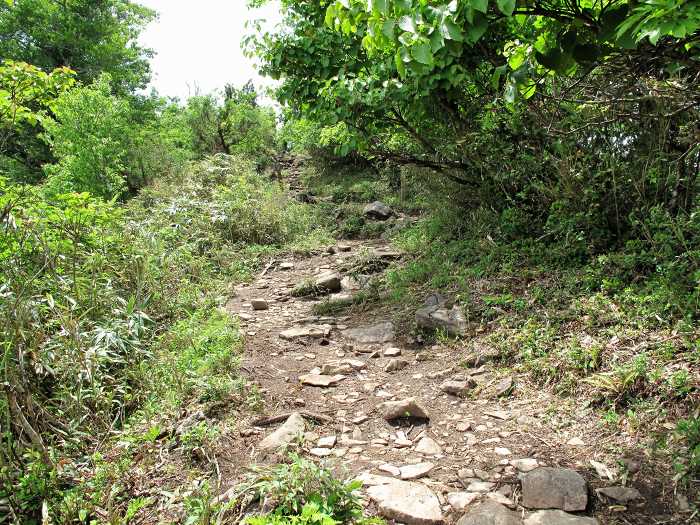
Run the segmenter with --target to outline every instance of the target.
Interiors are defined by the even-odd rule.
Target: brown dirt
[[[656,467],[650,458],[641,457],[642,444],[634,434],[612,434],[601,425],[599,416],[584,400],[564,399],[529,383],[526,377],[515,377],[515,391],[501,399],[489,396],[489,384],[510,372],[488,362],[474,377],[483,388],[477,388],[472,396],[462,399],[440,392],[439,384],[456,374],[473,374],[476,370],[461,365],[473,349],[469,340],[441,343],[418,349],[409,336],[397,330],[397,339],[389,344],[363,345],[345,339],[341,332],[345,327],[355,327],[406,316],[406,312],[395,312],[385,305],[374,309],[354,309],[337,317],[318,318],[311,313],[313,304],[324,299],[294,299],[289,292],[298,283],[315,275],[321,269],[340,269],[363,248],[383,247],[382,241],[348,241],[351,252],[284,259],[295,264],[293,270],[281,270],[278,261],[253,283],[238,286],[226,310],[250,319],[240,321],[246,337],[243,370],[251,382],[257,384],[263,396],[264,415],[274,415],[301,409],[330,416],[333,423],[309,426],[303,452],[307,457],[318,436],[336,435],[339,439],[330,457],[317,460],[353,475],[366,471],[387,476],[376,468],[386,463],[398,466],[420,461],[432,461],[436,466],[422,482],[430,486],[444,504],[448,523],[453,523],[460,515],[449,511],[444,494],[465,489],[456,473],[463,468],[481,469],[497,486],[511,485],[517,502],[519,487],[517,474],[506,460],[531,457],[546,465],[574,468],[589,481],[590,493],[588,515],[596,516],[602,524],[692,523],[673,513],[666,484],[656,480]],[[219,459],[224,488],[239,482],[247,464],[275,461],[280,458],[261,458],[257,453],[257,443],[278,425],[255,428],[249,423],[261,415],[257,413],[239,422],[237,435],[230,435]],[[646,499],[642,504],[615,508],[597,498],[594,489],[615,484],[600,479],[588,461],[597,460],[616,470],[618,460],[631,455],[641,459],[641,472],[629,476],[628,485],[639,489]],[[321,388],[300,385],[299,376],[326,363],[350,358],[365,361],[366,370],[351,373],[335,387]],[[432,414],[429,423],[394,425],[384,421],[376,406],[384,400],[416,397]],[[414,451],[414,447],[398,448],[391,444],[397,430],[403,430],[414,443],[420,435],[430,436],[442,446],[443,455],[427,458]],[[309,323],[325,323],[333,326],[329,338],[285,341],[278,336],[282,330]],[[409,366],[397,372],[385,373],[386,357],[371,357],[371,352],[398,346]],[[358,427],[367,443],[358,447],[342,444],[341,437],[350,435]],[[253,311],[249,301],[259,298],[269,301],[269,310]],[[511,454],[499,456],[493,448],[506,447]],[[355,425],[352,420],[366,414],[367,421]],[[459,431],[458,424],[470,423],[471,430]],[[572,438],[579,438],[584,445],[567,445]],[[493,411],[503,412],[504,420],[492,416]]]

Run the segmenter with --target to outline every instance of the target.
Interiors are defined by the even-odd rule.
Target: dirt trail
[[[594,411],[573,399],[569,403],[528,383],[526,378],[514,377],[490,360],[490,356],[466,341],[418,347],[412,338],[397,329],[386,331],[396,314],[386,304],[369,311],[352,308],[337,316],[320,317],[313,314],[313,306],[328,297],[295,298],[290,293],[295,286],[332,270],[344,278],[342,294],[356,294],[355,283],[341,273],[360,254],[374,253],[394,258],[386,241],[347,241],[326,253],[273,261],[253,283],[238,286],[226,309],[239,318],[246,337],[243,370],[250,381],[258,385],[263,398],[264,416],[277,416],[299,411],[326,416],[321,423],[307,419],[302,453],[348,475],[365,475],[373,506],[400,523],[454,523],[482,501],[499,503],[501,511],[515,511],[501,523],[593,525],[592,515],[601,523],[676,523],[659,501],[669,499],[656,483],[640,475],[635,480],[635,459],[624,455],[632,440],[624,435],[602,440]],[[576,512],[563,517],[551,512],[531,517],[538,506],[526,508],[523,477],[538,465],[572,470],[582,477],[585,512],[573,506],[564,510]],[[240,479],[244,465],[281,460],[279,455],[260,453],[261,441],[283,423],[257,426],[253,416],[239,423],[240,435],[232,438],[227,452],[220,460],[224,486],[232,486]],[[430,420],[384,420],[381,403],[414,397],[429,413]],[[638,497],[626,502],[597,495],[595,489],[621,485],[615,463],[627,460]],[[386,494],[383,486],[388,478],[413,479],[406,494]],[[304,375],[323,373],[325,378],[341,375],[336,384],[324,387],[303,384]],[[361,342],[352,337],[352,330],[378,326],[380,342]],[[416,485],[430,489],[425,497],[434,498],[438,515],[419,516],[425,506]],[[444,381],[462,381],[469,386],[463,398],[444,391]],[[559,490],[568,481],[555,480],[538,488],[540,498]],[[399,507],[422,507],[391,509],[381,496],[397,499]],[[289,329],[311,329],[311,335],[287,334]],[[268,309],[253,309],[252,301],[263,300]],[[460,525],[482,523],[475,514],[474,521],[460,521]],[[368,473],[385,477],[372,478]]]

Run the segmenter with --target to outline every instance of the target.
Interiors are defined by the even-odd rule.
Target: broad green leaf
[[[388,19],[384,21],[382,28],[382,34],[386,37],[390,39],[393,39],[394,35],[395,21],[390,19]]]
[[[507,16],[512,16],[513,12],[514,12],[516,3],[515,0],[497,0],[497,4],[500,11]]]
[[[445,39],[449,39],[457,41],[463,41],[463,35],[461,29],[452,21],[446,18],[441,26],[441,31]]]
[[[475,17],[474,24],[467,26],[467,39],[470,43],[474,44],[480,39],[488,28],[488,22],[486,18],[480,15]]]
[[[488,9],[488,0],[470,0],[471,7],[477,11],[479,11],[482,13],[486,14]]]
[[[433,56],[431,46],[429,42],[425,41],[420,41],[411,46],[411,56],[418,62],[422,64],[428,65],[432,65],[433,61]]]
[[[415,18],[407,15],[400,18],[398,24],[400,28],[404,31],[409,32],[415,34],[417,31]]]

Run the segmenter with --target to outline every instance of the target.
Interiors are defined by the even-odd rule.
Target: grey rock
[[[417,325],[422,328],[431,330],[440,329],[445,330],[448,334],[456,336],[464,335],[467,331],[467,322],[461,310],[456,306],[451,309],[443,308],[437,305],[423,307],[417,311],[415,316]]]
[[[569,514],[561,510],[543,510],[534,513],[524,520],[523,525],[598,525],[599,523],[597,519],[590,517]]]
[[[317,290],[330,293],[335,293],[341,291],[341,276],[336,272],[329,271],[331,272],[325,272],[316,277],[314,281],[314,285]]]
[[[364,215],[370,218],[381,220],[387,220],[394,214],[390,207],[379,201],[376,201],[366,205],[363,210]]]
[[[388,421],[401,418],[412,417],[420,419],[430,419],[429,413],[419,404],[415,398],[408,398],[398,401],[388,401],[380,404],[379,407],[382,413],[383,418]]]
[[[596,490],[598,494],[622,504],[627,504],[631,502],[644,499],[643,497],[637,489],[629,487],[614,486],[612,487],[600,488]]]
[[[436,441],[429,437],[422,437],[416,446],[415,451],[422,454],[431,455],[439,455],[443,452],[441,447]]]
[[[521,525],[521,521],[519,515],[496,502],[489,500],[482,503],[466,514],[457,522],[457,525]]]
[[[399,468],[400,474],[401,479],[406,480],[418,479],[428,474],[436,466],[432,463],[428,462],[406,465]]]
[[[583,477],[575,471],[568,469],[545,467],[540,467],[526,474],[522,480],[522,505],[528,508],[539,509],[559,509],[567,511],[584,511],[588,502],[587,484]]]
[[[401,359],[391,359],[384,368],[384,372],[392,372],[401,370],[409,365],[408,361]]]
[[[469,381],[458,381],[452,380],[443,382],[440,387],[441,391],[453,395],[460,397],[466,396],[473,387],[476,386],[476,382],[470,379]]]
[[[430,489],[421,483],[397,480],[392,478],[378,476],[374,476],[372,486],[368,487],[366,491],[369,498],[377,504],[379,514],[386,518],[409,525],[441,525],[444,521],[438,498]],[[382,478],[387,481],[378,482]]]
[[[311,386],[322,387],[334,386],[346,377],[342,375],[335,375],[331,376],[318,374],[307,374],[305,375],[299,376],[299,381],[303,384]]]
[[[264,451],[274,450],[286,446],[298,437],[304,435],[305,426],[305,422],[303,418],[299,413],[296,412],[291,414],[284,424],[260,442],[259,448]]]
[[[452,508],[459,512],[463,512],[472,504],[482,496],[478,493],[460,492],[453,492],[447,494],[447,499]]]
[[[293,340],[308,337],[317,339],[329,336],[332,328],[330,325],[306,325],[308,326],[294,327],[286,330],[280,333],[279,337],[286,340]]]
[[[267,301],[263,299],[254,299],[250,301],[252,306],[253,310],[266,310],[270,307],[269,306]]]
[[[373,325],[349,329],[342,332],[344,336],[359,343],[368,344],[386,343],[392,341],[395,336],[393,324],[390,322],[381,322]]]

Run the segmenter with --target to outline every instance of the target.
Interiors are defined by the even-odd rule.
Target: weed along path
[[[629,436],[601,439],[592,412],[574,400],[569,404],[528,384],[527,380],[497,367],[488,350],[469,344],[465,322],[446,297],[432,296],[412,316],[413,323],[465,336],[458,338],[438,338],[439,343],[422,346],[401,328],[400,314],[380,303],[357,304],[372,282],[357,268],[378,272],[390,264],[400,264],[401,255],[381,240],[341,242],[319,255],[273,260],[253,283],[238,286],[226,309],[239,318],[246,340],[242,370],[259,389],[264,411],[241,422],[239,434],[218,460],[224,489],[239,482],[243,466],[286,461],[286,449],[293,449],[343,476],[361,479],[368,512],[381,515],[390,522],[411,524],[590,525],[597,523],[675,523],[658,502],[665,497],[654,483],[637,474],[642,458],[625,455]]]

